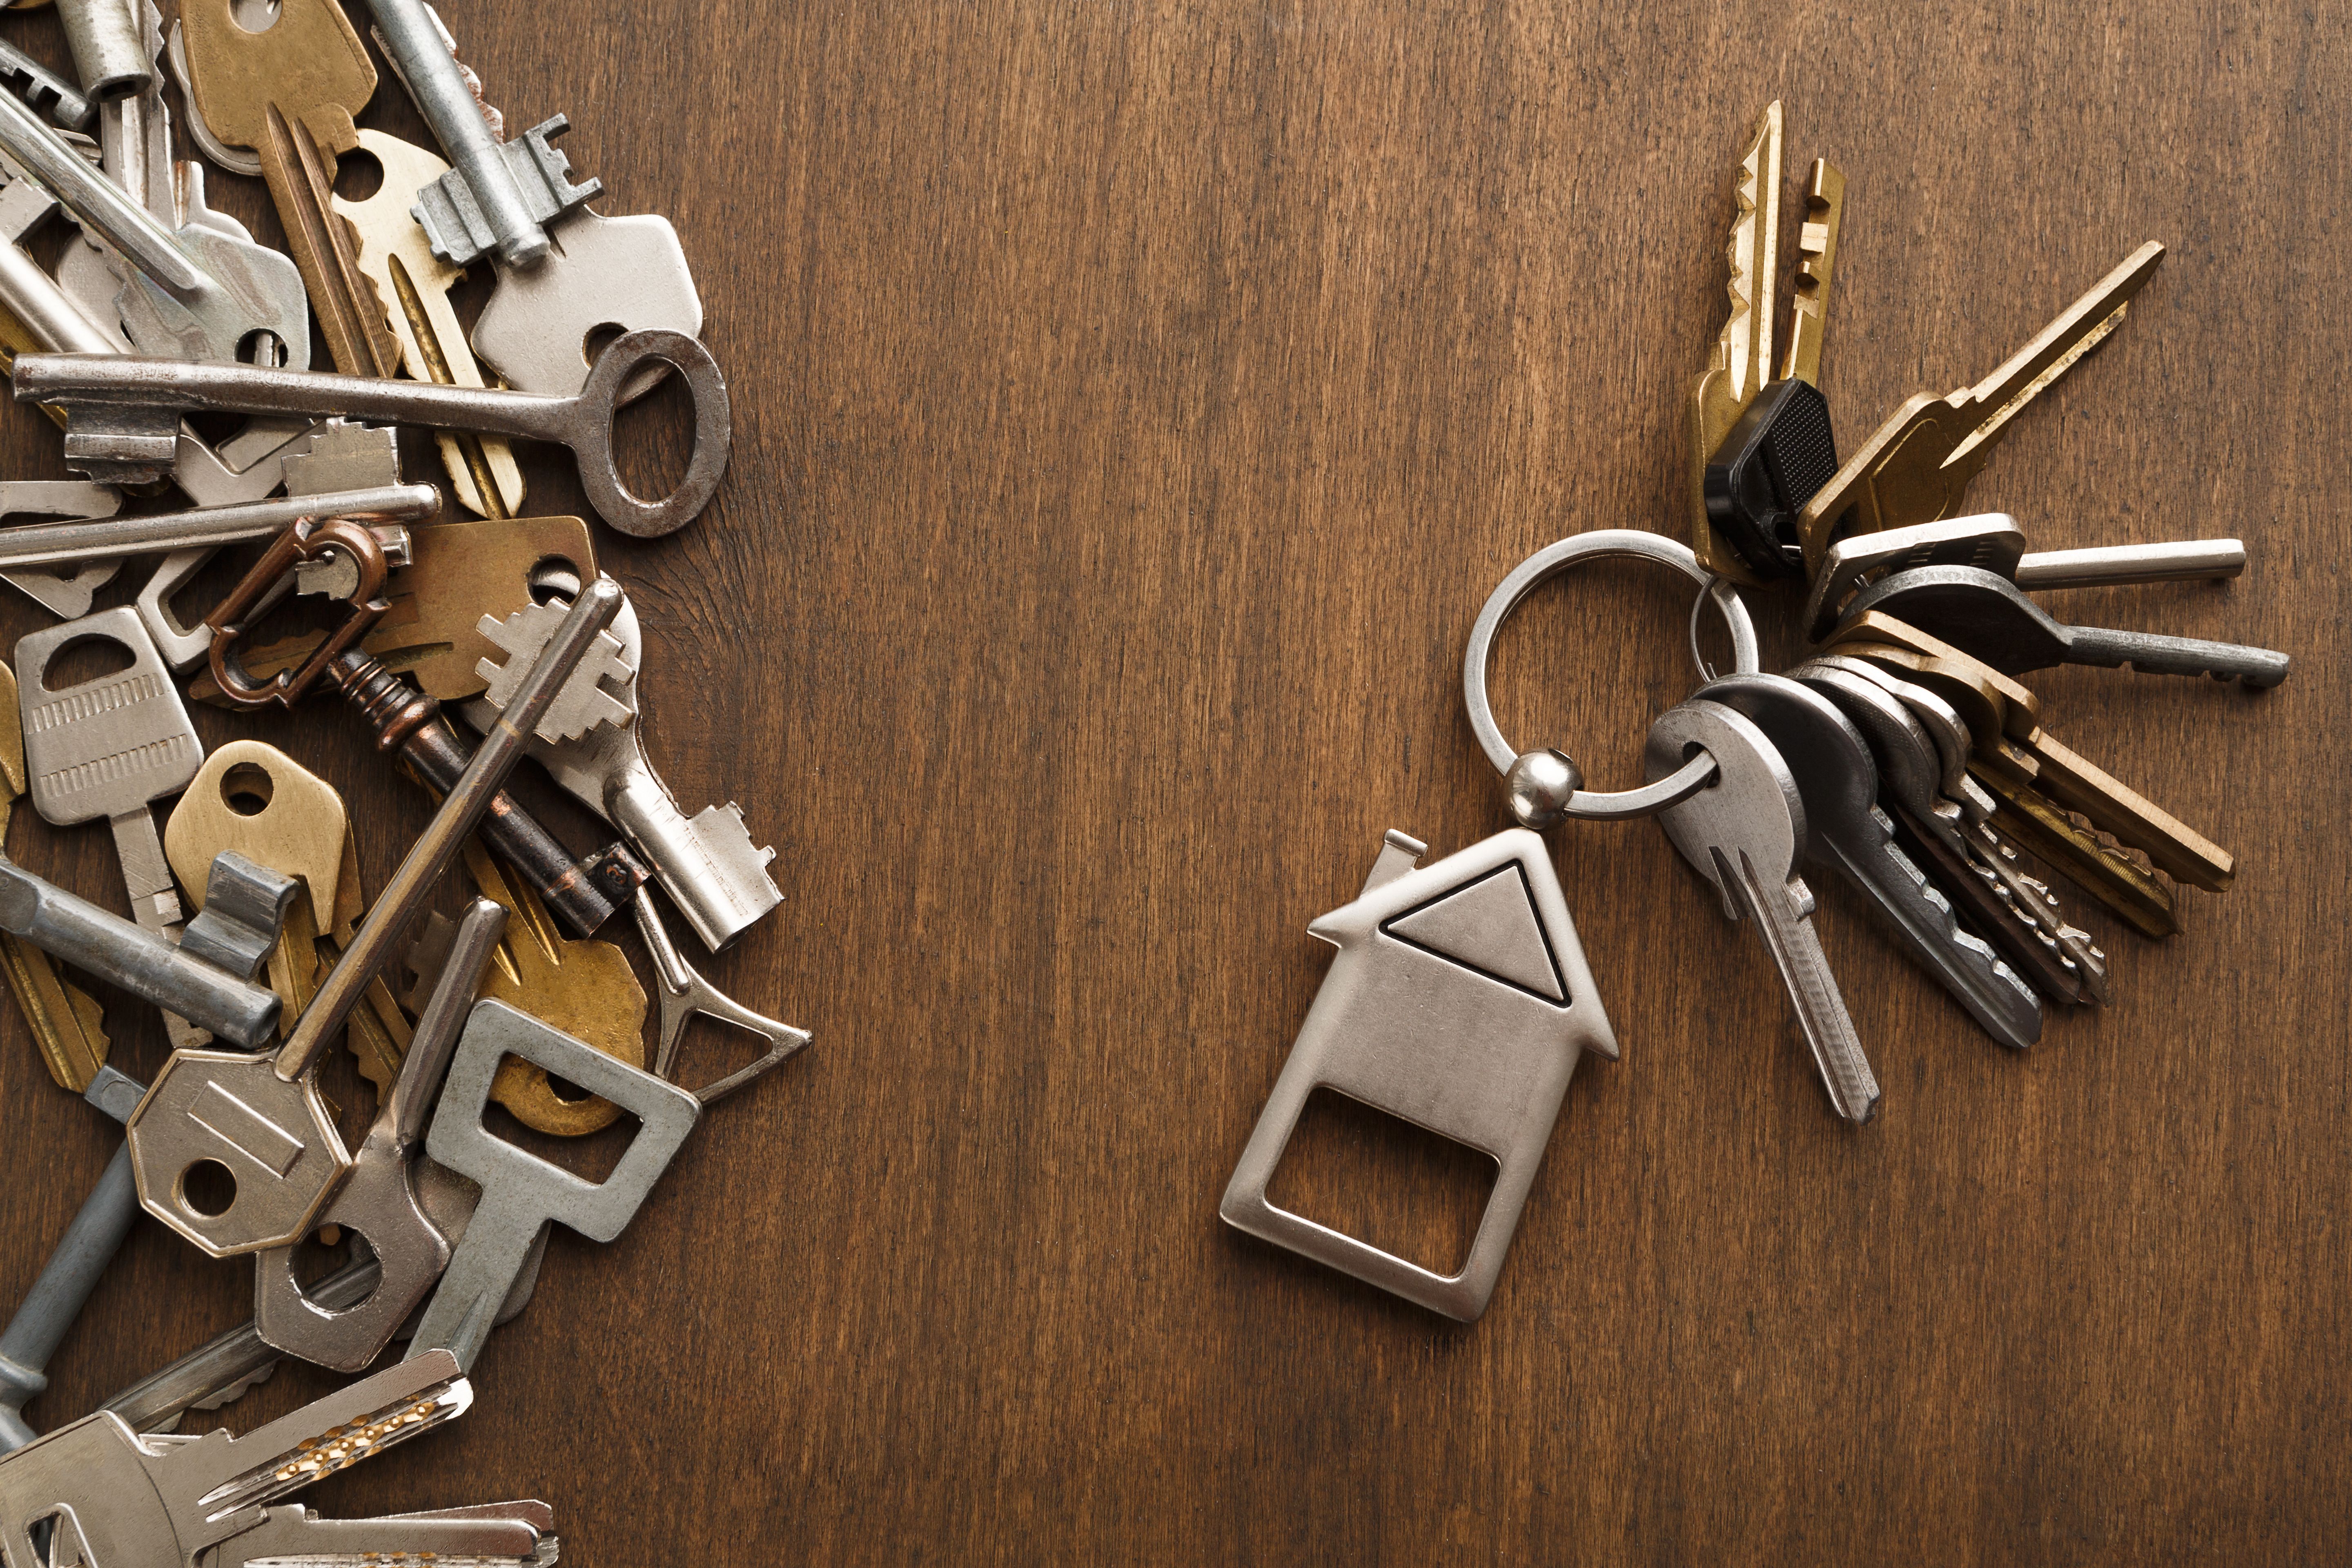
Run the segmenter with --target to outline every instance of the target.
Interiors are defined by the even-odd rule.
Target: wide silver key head
[[[1645,744],[1645,771],[1654,777],[1665,777],[1704,750],[1717,763],[1717,780],[1684,802],[1659,814],[1656,819],[1683,858],[1709,880],[1722,896],[1727,918],[1738,920],[1748,912],[1738,890],[1725,883],[1726,865],[1717,850],[1733,845],[1745,851],[1759,879],[1787,883],[1797,879],[1809,834],[1805,803],[1787,763],[1759,728],[1738,711],[1716,702],[1686,701],[1658,718]],[[1796,914],[1810,914],[1813,901],[1809,891],[1796,900]]]
[[[2024,552],[2024,535],[2012,516],[2001,513],[1984,513],[1853,535],[1835,542],[1824,555],[1810,591],[1803,621],[1809,639],[1817,644],[1831,635],[1853,596],[1878,576],[1910,568],[1933,565],[1968,565],[2012,576]]]
[[[1806,663],[1790,671],[1790,678],[1811,687],[1832,701],[1867,740],[1884,793],[1958,850],[1960,847],[1954,818],[1958,808],[1941,797],[1942,760],[1920,721],[1889,690],[1851,671],[1818,663]]]
[[[227,1257],[291,1244],[305,1236],[352,1163],[311,1073],[289,1081],[277,1076],[273,1055],[181,1049],[172,1054],[128,1126],[126,1134],[143,1208],[212,1257]]]
[[[546,226],[552,247],[543,259],[529,269],[500,263],[497,287],[474,326],[470,341],[478,355],[514,389],[554,395],[573,395],[582,389],[604,340],[625,331],[661,328],[698,337],[703,321],[703,307],[677,233],[667,219],[651,215],[608,218],[582,206]],[[624,386],[625,400],[649,389],[658,378],[649,373]]]
[[[31,634],[17,643],[14,660],[20,691],[30,797],[44,819],[60,826],[120,816],[186,788],[203,763],[204,749],[169,672],[134,609],[121,607]],[[94,638],[116,642],[131,654],[131,668],[62,689],[51,689],[46,677],[51,663],[70,645]]]

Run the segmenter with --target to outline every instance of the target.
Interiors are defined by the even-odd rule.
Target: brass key
[[[1776,285],[1783,121],[1781,102],[1769,103],[1743,150],[1735,178],[1735,214],[1727,246],[1730,312],[1715,343],[1709,367],[1694,382],[1688,404],[1688,495],[1695,552],[1709,571],[1755,586],[1765,583],[1717,535],[1706,518],[1705,475],[1706,462],[1771,374],[1773,310],[1771,293]]]
[[[358,145],[352,116],[365,108],[376,87],[376,74],[355,31],[335,0],[283,0],[275,22],[261,34],[246,31],[233,17],[233,0],[187,0],[181,14],[193,107],[217,141],[258,153],[264,175],[334,362],[346,374],[388,378],[399,367],[400,353],[373,285],[359,268],[350,226],[331,210],[331,192],[338,157]]]
[[[102,1012],[95,999],[62,980],[48,954],[12,934],[0,933],[0,960],[26,1023],[56,1082],[78,1095],[87,1090],[107,1057],[111,1043],[102,1030]],[[16,679],[12,670],[0,664],[0,841],[4,841],[12,806],[27,787]]]
[[[357,132],[359,149],[377,159],[384,174],[376,194],[361,203],[334,198],[333,208],[357,235],[357,266],[374,284],[411,378],[479,388],[487,384],[448,295],[466,272],[437,257],[410,211],[415,192],[448,173],[448,166],[426,150],[371,129]],[[499,520],[514,517],[522,504],[523,482],[508,439],[463,431],[440,431],[436,437],[460,503],[478,515]]]
[[[1961,513],[1965,489],[2020,412],[2121,326],[2129,300],[2151,277],[2163,258],[2164,247],[2154,240],[2141,247],[1983,381],[1943,397],[1922,392],[1906,400],[1806,504],[1798,523],[1807,574],[1814,573],[1839,532],[1864,532],[1942,520]]]
[[[1916,657],[1905,668],[1942,678],[1941,691],[1961,710],[1977,739],[1979,761],[2021,784],[2035,786],[2060,805],[2082,815],[2123,843],[2144,851],[2157,867],[2177,879],[2212,891],[2225,890],[2235,876],[2231,855],[2066,747],[2040,726],[2038,700],[2018,683],[1952,647],[1889,616],[1869,611],[1849,625],[1837,645],[1842,651],[1891,647]]]

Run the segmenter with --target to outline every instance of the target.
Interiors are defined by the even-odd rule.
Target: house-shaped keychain
[[[1579,1056],[1588,1048],[1613,1060],[1619,1055],[1542,838],[1513,828],[1417,870],[1425,845],[1392,830],[1359,898],[1308,927],[1339,950],[1220,1205],[1225,1222],[1457,1320],[1473,1321],[1485,1310]],[[1460,1273],[1443,1276],[1268,1203],[1265,1191],[1310,1093],[1326,1087],[1493,1157],[1499,1169],[1473,1244]]]

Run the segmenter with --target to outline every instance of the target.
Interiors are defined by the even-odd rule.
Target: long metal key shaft
[[[322,495],[299,495],[246,503],[130,518],[22,526],[0,531],[0,571],[195,548],[207,548],[271,537],[300,520],[333,516],[368,517],[390,521],[425,521],[438,513],[441,498],[431,484],[385,486]]]

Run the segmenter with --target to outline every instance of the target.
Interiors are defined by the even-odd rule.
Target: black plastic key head
[[[1789,379],[1768,384],[1748,405],[1705,468],[1705,506],[1711,524],[1750,567],[1766,575],[1801,579],[1804,574],[1802,552],[1798,543],[1797,519],[1806,504],[1837,472],[1838,463],[1828,404],[1818,389],[1807,381]]]

